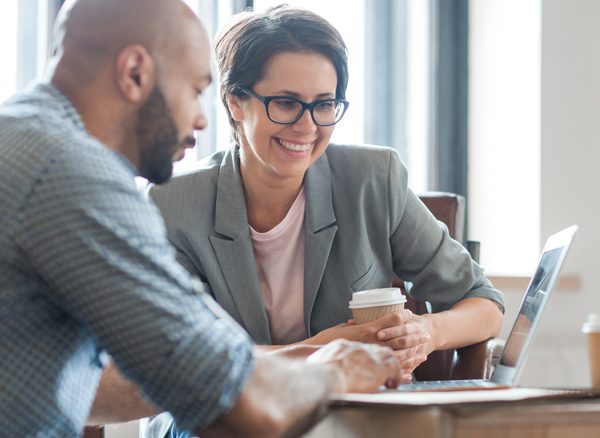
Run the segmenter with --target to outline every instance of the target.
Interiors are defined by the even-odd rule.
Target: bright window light
[[[0,101],[3,101],[15,92],[17,84],[17,74],[16,70],[17,54],[17,22],[18,0],[2,0],[2,12],[0,15],[0,58],[2,61],[2,67],[0,70]]]
[[[481,241],[481,261],[489,274],[530,275],[535,265],[540,247],[540,171],[541,15],[541,0],[475,0],[470,2],[470,25],[469,176],[469,238]]]

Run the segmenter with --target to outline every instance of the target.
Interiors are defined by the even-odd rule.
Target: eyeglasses
[[[308,103],[292,97],[284,96],[262,96],[245,87],[236,87],[242,92],[263,102],[269,119],[273,122],[284,125],[293,124],[301,118],[305,110],[309,110],[313,121],[316,125],[323,126],[330,126],[339,122],[345,113],[349,105],[348,101],[340,99],[321,99]]]

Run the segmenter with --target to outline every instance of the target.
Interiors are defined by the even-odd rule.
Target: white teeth
[[[300,144],[288,142],[284,140],[278,139],[279,143],[285,148],[291,151],[298,152],[303,152],[309,150],[311,146],[311,144]]]

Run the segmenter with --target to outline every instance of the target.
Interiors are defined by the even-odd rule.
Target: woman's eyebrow
[[[298,93],[290,90],[281,89],[283,90],[279,90],[272,95],[286,95],[292,97],[299,98],[302,96]],[[326,92],[325,93],[321,93],[316,96],[318,98],[329,98],[335,96],[335,93]]]

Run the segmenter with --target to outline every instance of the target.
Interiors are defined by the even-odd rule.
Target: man
[[[88,416],[91,422],[124,420],[169,409],[182,429],[217,435],[267,436],[299,431],[332,391],[372,391],[389,379],[402,380],[402,368],[414,365],[410,359],[403,362],[388,349],[343,342],[324,347],[305,362],[256,352],[246,334],[212,301],[176,262],[156,208],[137,193],[133,178],[137,174],[157,183],[166,181],[172,174],[172,162],[193,144],[193,132],[207,125],[197,98],[211,82],[208,35],[193,13],[179,0],[75,0],[67,3],[58,17],[58,38],[48,80],[13,98],[0,107],[0,365],[0,422],[7,436],[69,437],[79,435]],[[91,411],[107,351],[120,371],[143,390],[143,399],[113,366],[106,371]]]

